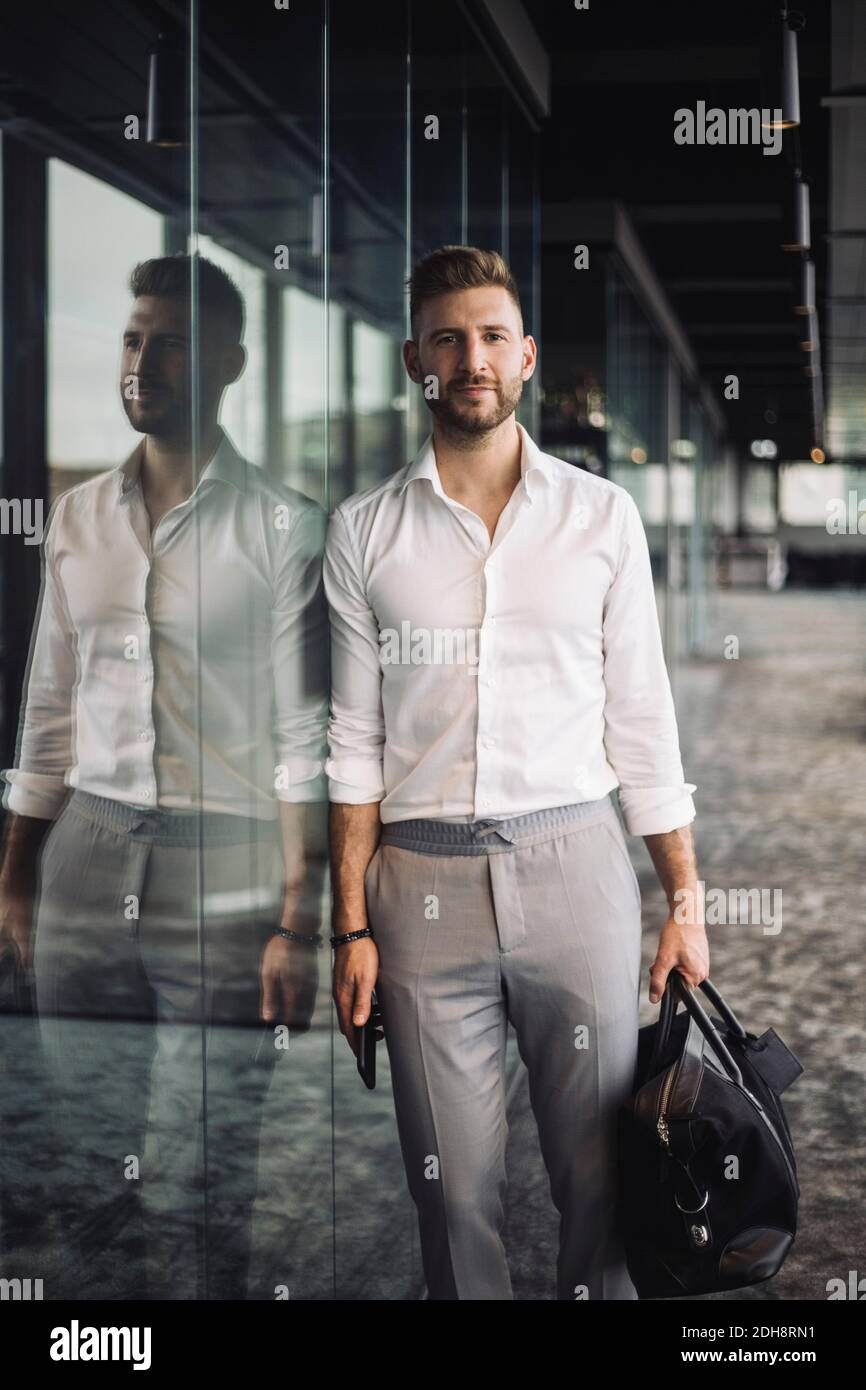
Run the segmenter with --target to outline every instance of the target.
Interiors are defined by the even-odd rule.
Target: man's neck
[[[201,473],[216,451],[222,438],[220,426],[214,422],[204,430],[195,457],[188,438],[177,440],[149,435],[145,437],[141,466],[141,483],[145,494],[154,498],[171,498],[175,503],[191,496]]]
[[[522,441],[513,414],[496,429],[481,437],[443,430],[438,420],[433,423],[433,443],[437,468],[442,486],[447,495],[457,500],[469,498],[499,497],[511,494],[521,478],[521,457]]]

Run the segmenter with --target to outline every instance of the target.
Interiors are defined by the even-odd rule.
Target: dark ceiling
[[[796,0],[806,25],[799,37],[801,128],[784,134],[785,148],[776,156],[766,156],[754,146],[680,146],[673,141],[674,111],[701,101],[723,109],[762,106],[760,43],[763,26],[780,8],[753,0],[725,0],[717,5],[686,0],[606,0],[580,12],[570,3],[527,2],[526,8],[552,62],[552,109],[541,138],[542,197],[549,206],[577,198],[617,198],[626,206],[654,268],[690,340],[702,375],[724,411],[730,437],[743,450],[753,438],[775,437],[780,459],[809,457],[812,399],[800,342],[802,321],[792,314],[792,255],[781,250],[784,197],[798,140],[802,171],[811,186],[812,247],[816,266],[818,307],[826,304],[829,112],[820,103],[830,89],[830,6],[815,0]],[[740,401],[724,402],[721,382],[729,371],[740,376]]]

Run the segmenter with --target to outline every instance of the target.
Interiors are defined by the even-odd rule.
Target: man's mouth
[[[470,387],[457,388],[460,393],[471,395],[479,394],[495,389],[491,386],[468,386]]]

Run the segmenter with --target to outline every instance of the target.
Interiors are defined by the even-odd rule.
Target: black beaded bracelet
[[[323,939],[321,934],[311,935],[296,932],[291,929],[287,929],[282,927],[277,927],[274,933],[286,939],[297,941],[313,949],[319,949]]]
[[[373,931],[368,925],[366,928],[340,935],[332,935],[330,939],[332,947],[366,937],[373,937]]]

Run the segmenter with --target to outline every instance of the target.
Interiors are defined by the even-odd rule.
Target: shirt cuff
[[[366,804],[381,801],[385,795],[382,758],[342,757],[326,759],[324,766],[329,786],[328,794],[331,801],[352,804]]]
[[[627,831],[630,835],[643,836],[664,833],[683,827],[695,820],[696,810],[691,794],[697,789],[696,784],[683,783],[677,786],[627,789],[620,788],[618,793]]]
[[[9,785],[4,788],[2,799],[4,807],[14,813],[38,819],[55,820],[62,809],[68,794],[68,788],[63,777],[14,769],[3,769],[0,775]]]
[[[308,802],[323,801],[327,799],[327,782],[322,759],[304,758],[297,755],[283,758],[276,764],[274,782],[274,793],[277,800],[294,804]]]

